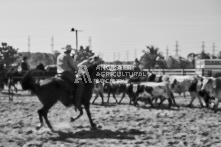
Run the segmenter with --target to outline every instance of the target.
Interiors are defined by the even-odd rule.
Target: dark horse
[[[38,110],[39,117],[40,121],[40,126],[36,128],[39,129],[43,126],[43,118],[50,129],[53,131],[53,128],[48,119],[47,116],[49,110],[55,103],[59,101],[64,105],[67,107],[72,106],[74,103],[73,98],[71,98],[70,94],[67,90],[64,85],[67,85],[68,83],[62,79],[58,77],[54,77],[47,79],[43,80],[43,82],[38,83],[34,78],[34,72],[35,71],[31,70],[24,76],[21,82],[22,88],[25,90],[30,90],[34,92],[38,97],[43,106],[42,108]],[[96,125],[93,121],[91,117],[90,108],[90,100],[92,96],[93,87],[94,83],[93,82],[96,75],[96,67],[97,65],[102,63],[103,62],[99,57],[95,57],[90,61],[90,65],[87,66],[87,72],[84,73],[80,76],[84,82],[84,90],[81,100],[82,104],[84,107],[89,119],[91,127],[95,129]],[[79,110],[80,114],[75,118],[71,118],[72,122],[79,118],[83,113],[83,109],[81,108],[76,108]],[[87,77],[86,74],[88,74],[91,80],[90,81],[84,81],[83,77]]]

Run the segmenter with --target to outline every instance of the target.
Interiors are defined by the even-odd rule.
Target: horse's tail
[[[36,88],[40,85],[37,83],[36,82],[33,76],[34,70],[31,70],[27,72],[23,77],[21,81],[21,85],[23,90],[30,90],[34,92],[36,92]]]

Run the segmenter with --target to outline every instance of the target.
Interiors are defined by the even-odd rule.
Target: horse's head
[[[103,63],[104,63],[103,59],[98,56],[93,56],[93,57],[89,59],[88,71],[92,79],[93,79],[97,76],[96,75],[97,71],[96,73],[97,66]]]
[[[91,57],[86,60],[85,60],[78,64],[78,67],[82,70],[86,71],[86,69],[91,79],[94,79],[96,76],[97,71],[96,73],[97,66],[105,62],[98,56],[93,56]]]

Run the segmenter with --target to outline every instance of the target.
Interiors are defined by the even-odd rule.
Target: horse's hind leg
[[[92,128],[96,128],[96,124],[94,123],[93,122],[92,118],[91,117],[90,108],[90,104],[88,103],[86,104],[84,104],[85,110],[87,114]]]

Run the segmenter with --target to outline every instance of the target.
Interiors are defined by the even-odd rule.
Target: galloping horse
[[[43,83],[37,83],[34,78],[33,73],[34,75],[34,70],[30,70],[23,78],[21,84],[23,89],[26,90],[30,90],[34,92],[38,97],[43,106],[42,108],[38,110],[39,117],[40,121],[40,126],[36,128],[39,129],[43,126],[43,117],[47,125],[51,130],[52,131],[54,131],[53,128],[48,119],[47,116],[49,110],[55,103],[59,101],[64,105],[68,107],[74,104],[73,96],[71,99],[70,93],[67,90],[64,85],[67,85],[67,82],[62,79],[58,77],[54,77],[47,79],[43,80]],[[84,107],[89,119],[91,127],[95,129],[96,125],[92,120],[90,110],[90,100],[92,96],[92,92],[94,83],[93,82],[96,75],[96,66],[104,62],[98,57],[94,57],[93,59],[87,60],[88,62],[86,63],[90,63],[87,67],[87,72],[83,73],[80,77],[80,78],[84,79],[85,74],[88,74],[91,79],[91,82],[87,81],[84,81],[84,90],[81,100],[82,104]],[[79,118],[83,113],[83,109],[81,107],[76,109],[80,110],[80,114],[75,118],[71,118],[71,122],[72,122]]]

